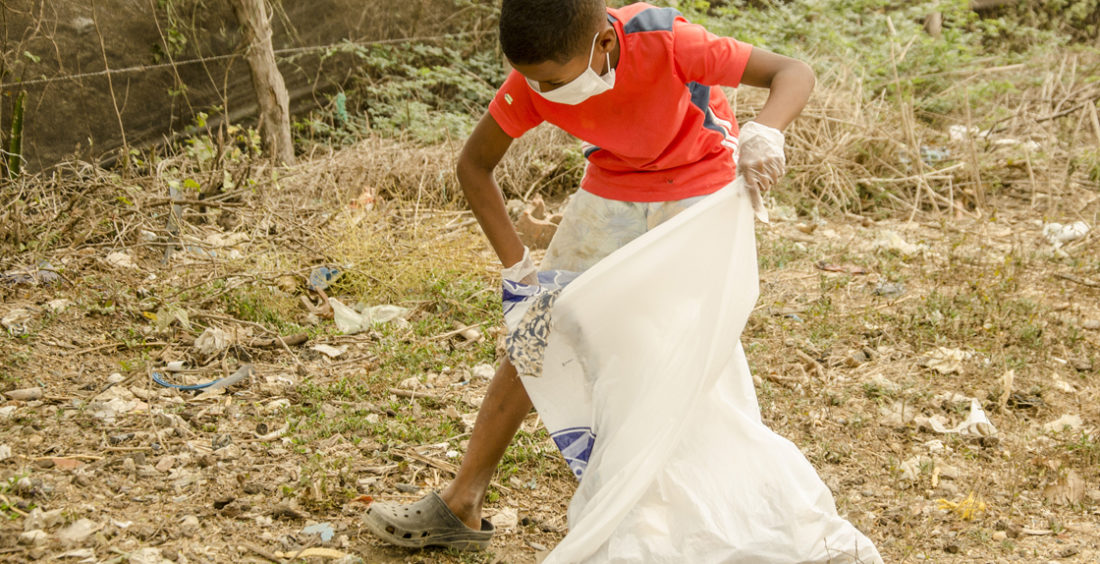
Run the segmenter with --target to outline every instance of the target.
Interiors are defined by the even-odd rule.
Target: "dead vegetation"
[[[128,171],[110,171],[75,163],[0,186],[0,394],[0,560],[23,561],[61,555],[131,562],[301,560],[326,549],[375,561],[529,561],[561,538],[572,478],[532,414],[510,450],[490,492],[489,511],[503,531],[490,554],[406,553],[380,546],[360,529],[358,516],[371,498],[410,499],[446,483],[463,450],[500,337],[496,263],[464,205],[451,169],[458,142],[428,145],[373,135],[339,151],[316,145],[294,167],[272,168],[256,157],[252,131],[223,125],[196,135],[170,155],[142,155]],[[819,92],[789,136],[791,171],[773,198],[774,226],[759,228],[763,296],[744,336],[766,423],[800,446],[833,490],[839,509],[872,538],[889,561],[1096,561],[1100,554],[1097,386],[1100,358],[1100,239],[1094,230],[1061,241],[1051,237],[1050,223],[1097,225],[1100,212],[1100,125],[1096,118],[1097,54],[1081,50],[959,77],[956,93],[974,97],[973,113],[929,118],[900,96],[863,97],[862,78],[845,68],[819,76]],[[497,178],[510,199],[545,195],[554,209],[584,167],[574,143],[549,129],[540,129],[517,145]],[[348,305],[402,307],[395,320],[349,335],[334,326],[330,297]],[[228,376],[250,364],[252,377],[222,391],[184,391],[156,383],[196,385]],[[739,91],[735,103],[743,121],[762,100],[755,93]],[[975,400],[993,426],[965,433]],[[982,94],[977,87],[990,76],[1013,86]]]

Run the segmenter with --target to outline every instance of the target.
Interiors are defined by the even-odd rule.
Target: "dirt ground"
[[[468,213],[407,202],[381,203],[368,213],[357,188],[313,199],[312,184],[344,173],[338,159],[282,179],[282,191],[252,191],[239,202],[192,218],[194,243],[163,261],[164,243],[135,226],[116,227],[118,237],[43,257],[62,277],[26,264],[30,279],[10,270],[0,287],[0,351],[0,515],[0,561],[177,562],[334,561],[315,550],[368,562],[531,562],[562,538],[573,478],[533,414],[526,420],[490,491],[487,512],[501,530],[487,553],[411,552],[385,547],[366,533],[360,518],[371,500],[410,500],[445,485],[462,454],[500,338],[496,272],[482,236]],[[872,538],[889,562],[1094,562],[1100,560],[1100,412],[1100,238],[1094,230],[1056,247],[1044,236],[1044,221],[1098,223],[1100,195],[1082,189],[1054,205],[1041,194],[1000,194],[985,214],[960,211],[878,220],[852,215],[810,217],[776,205],[771,226],[758,226],[762,296],[743,336],[766,423],[800,447],[834,493],[839,511]],[[342,334],[324,308],[324,296],[407,307],[398,319],[355,334]],[[316,256],[343,257],[343,276],[321,294],[307,284]],[[153,381],[194,384],[230,375],[248,362],[252,377],[216,392],[183,391]],[[286,207],[290,201],[308,202],[295,217]],[[972,418],[978,405],[989,421]]]

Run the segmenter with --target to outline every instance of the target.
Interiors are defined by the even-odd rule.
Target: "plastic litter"
[[[102,525],[90,520],[83,517],[57,532],[57,539],[63,544],[76,544],[86,539],[102,527]]]
[[[906,292],[906,286],[902,283],[883,282],[876,286],[874,290],[874,294],[880,296],[890,298],[901,296]]]
[[[961,372],[963,363],[974,356],[973,352],[943,347],[939,347],[928,352],[921,360],[921,366],[932,369],[941,374],[948,374]]]
[[[34,286],[41,285],[48,285],[61,280],[54,267],[47,261],[41,261],[36,268],[18,269],[5,272],[0,275],[0,282],[14,285],[18,285],[22,284]]]
[[[361,313],[334,298],[329,298],[329,303],[333,309],[335,325],[345,334],[355,334],[371,328],[375,324],[386,323],[403,317],[409,313],[410,309],[392,305],[380,305],[367,308]]]
[[[796,446],[767,428],[762,422],[740,335],[759,292],[751,202],[742,182],[738,182],[685,211],[601,261],[561,290],[553,306],[540,374],[520,376],[547,429],[580,481],[568,512],[570,532],[546,558],[545,564],[623,561],[650,562],[883,562],[871,542],[837,513],[831,493]],[[521,297],[529,307],[517,317],[514,307],[504,315],[514,333],[535,329],[518,325],[542,295]],[[506,294],[518,288],[505,282]]]
[[[138,268],[130,255],[124,252],[116,251],[108,254],[105,260],[110,265],[119,268],[127,268],[134,269]]]
[[[325,266],[320,266],[314,268],[311,272],[308,281],[310,288],[316,291],[327,289],[343,272],[336,268]]]
[[[324,344],[316,344],[310,348],[331,358],[335,358],[340,356],[348,350],[348,345],[343,345],[338,347]]]
[[[908,257],[920,254],[928,250],[927,244],[915,244],[907,242],[901,235],[892,230],[883,230],[872,244],[873,249],[895,251],[904,256]]]
[[[48,310],[55,314],[58,314],[63,312],[74,304],[71,300],[63,298],[59,298],[48,301],[45,305]]]
[[[1091,230],[1088,224],[1083,221],[1078,221],[1071,224],[1065,225],[1058,223],[1050,223],[1044,224],[1042,232],[1044,237],[1056,249],[1074,241],[1081,239]]]
[[[207,327],[194,342],[194,349],[202,356],[208,358],[220,353],[228,348],[230,339],[228,334],[221,329],[213,327]]]
[[[194,390],[205,389],[210,390],[227,388],[244,380],[252,375],[253,369],[251,364],[245,364],[229,376],[201,384],[189,385],[185,385],[177,384],[165,381],[162,374],[158,372],[152,372],[151,376],[154,382],[162,386],[183,390]]]
[[[942,415],[924,416],[919,416],[914,419],[915,424],[919,427],[943,434],[956,434],[973,437],[993,437],[997,435],[997,430],[984,411],[979,400],[969,397],[970,409],[966,419],[954,427],[949,427]]]
[[[322,542],[327,542],[332,539],[335,533],[332,524],[328,522],[323,522],[304,527],[302,530],[302,534],[318,534]]]
[[[22,335],[28,332],[27,324],[34,319],[35,313],[33,310],[26,308],[17,308],[11,310],[0,319],[0,323],[11,335]]]
[[[1044,430],[1051,433],[1057,433],[1065,430],[1076,431],[1080,429],[1083,425],[1083,421],[1081,417],[1075,414],[1064,414],[1058,418],[1043,425]]]

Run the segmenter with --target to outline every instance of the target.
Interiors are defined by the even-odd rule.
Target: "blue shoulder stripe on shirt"
[[[627,22],[624,26],[624,33],[627,34],[638,32],[657,31],[671,31],[675,18],[681,16],[680,12],[673,8],[647,8],[636,15]]]

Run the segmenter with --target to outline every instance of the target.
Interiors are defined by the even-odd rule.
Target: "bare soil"
[[[562,538],[573,479],[532,413],[510,450],[490,494],[486,512],[504,526],[488,553],[412,552],[384,546],[365,532],[360,518],[371,500],[410,500],[445,485],[462,454],[500,338],[496,269],[469,213],[443,204],[428,171],[402,179],[413,198],[387,197],[369,160],[383,154],[388,167],[408,171],[447,148],[399,149],[370,141],[279,174],[251,171],[265,182],[206,207],[186,207],[185,247],[164,262],[163,215],[153,190],[127,192],[110,178],[91,179],[87,185],[113,186],[131,202],[87,229],[100,229],[94,241],[32,258],[25,272],[46,261],[64,277],[53,281],[8,279],[1,285],[0,392],[39,387],[41,398],[0,402],[0,560],[15,562],[59,558],[152,562],[322,561],[304,549],[327,548],[374,562],[530,562]],[[758,227],[762,296],[743,336],[766,423],[800,447],[835,494],[838,510],[874,540],[889,562],[1094,562],[1100,559],[1100,485],[1097,396],[1100,391],[1100,237],[1093,231],[1056,249],[1042,234],[1045,214],[1098,224],[1100,195],[1080,189],[1054,203],[1037,194],[1005,193],[993,197],[987,212],[955,211],[876,220],[850,214],[799,216],[788,208],[773,207],[774,225]],[[353,335],[341,335],[324,311],[324,297],[305,282],[321,258],[346,272],[325,294],[346,302],[391,303],[410,308],[405,320]],[[252,377],[219,393],[180,391],[153,382],[154,371],[171,382],[196,383],[229,375],[246,362],[255,368]],[[932,418],[953,429],[971,413],[972,397],[993,425],[977,434],[936,432]],[[210,356],[199,352],[195,341],[208,329],[222,329],[229,342]],[[302,531],[315,523],[332,527],[331,540]],[[307,341],[282,347],[273,337],[303,334]],[[477,326],[482,338],[464,338],[456,329]],[[334,358],[312,347],[322,344],[344,349]],[[189,371],[169,373],[171,361],[186,361]],[[372,211],[361,209],[372,193],[377,197]]]

